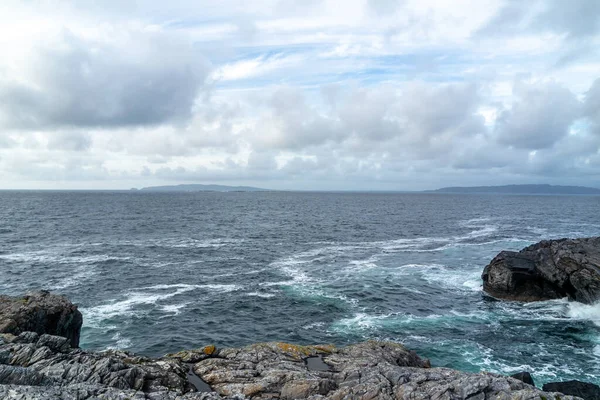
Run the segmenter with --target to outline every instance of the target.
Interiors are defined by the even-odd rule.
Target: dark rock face
[[[585,400],[600,400],[600,386],[594,384],[583,382],[572,380],[574,381],[556,382],[548,383],[543,386],[543,390],[554,392],[560,392],[566,394],[575,396],[580,397]]]
[[[600,299],[600,237],[593,238],[546,240],[525,248],[518,252],[502,251],[485,268],[482,275],[484,290],[491,295],[501,299],[521,301],[537,301],[568,297],[577,301],[590,304]]]
[[[66,297],[52,294],[46,291],[36,291],[21,297],[0,296],[0,333],[6,333],[17,335],[23,332],[35,332],[39,334],[49,334],[67,338],[72,347],[78,347],[82,322],[82,316],[78,309]]]
[[[515,374],[511,375],[511,377],[519,380],[527,384],[536,386],[535,385],[533,378],[529,372],[522,372]]]

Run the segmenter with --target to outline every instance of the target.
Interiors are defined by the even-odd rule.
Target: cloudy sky
[[[542,183],[600,186],[600,0],[226,0],[68,1],[2,0],[0,20],[0,188],[121,189],[161,184],[192,183],[244,184],[279,189],[342,189],[409,190],[454,185]]]

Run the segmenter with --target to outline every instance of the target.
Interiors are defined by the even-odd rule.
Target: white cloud
[[[577,0],[570,7],[560,2],[537,0],[527,7],[514,0],[383,0],[318,1],[265,0],[249,3],[237,0],[219,2],[178,0],[168,3],[150,0],[142,6],[130,2],[70,3],[48,0],[32,4],[8,0],[0,17],[0,169],[1,187],[80,187],[125,188],[169,181],[222,181],[285,188],[386,189],[426,188],[439,182],[458,184],[551,181],[555,183],[593,183],[600,181],[600,64],[597,1]]]

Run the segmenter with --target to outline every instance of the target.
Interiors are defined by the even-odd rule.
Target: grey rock
[[[485,268],[482,275],[484,289],[488,294],[501,299],[521,301],[537,301],[568,297],[573,300],[590,304],[600,299],[600,236],[591,238],[546,240],[525,248],[518,252],[504,251],[498,254]]]
[[[0,398],[10,400],[69,399],[78,400],[98,399],[113,400],[136,399],[162,400],[269,399],[329,399],[333,400],[352,399],[469,399],[473,400],[504,399],[575,399],[575,397],[543,392],[516,379],[488,373],[470,374],[443,368],[430,368],[430,362],[397,343],[371,341],[340,348],[329,345],[301,346],[282,343],[262,343],[240,348],[217,349],[213,346],[171,354],[159,359],[152,359],[121,351],[92,352],[77,348],[82,315],[66,298],[43,292],[37,292],[21,298],[0,296],[0,344]],[[307,359],[319,360],[318,368],[311,367]],[[209,385],[210,392],[197,391],[204,388],[204,382]]]
[[[396,343],[371,341],[340,348],[329,346],[296,346],[283,343],[269,343],[257,344],[238,349],[224,349],[218,352],[218,356],[202,360],[195,364],[194,370],[201,377],[220,395],[226,397],[240,394],[253,399],[329,399],[333,400],[350,399],[494,399],[555,399],[555,394],[543,392],[514,378],[488,373],[470,374],[444,368],[430,368],[428,361],[420,358],[413,352]],[[309,370],[303,359],[319,355],[331,368],[330,372]],[[559,395],[563,399],[571,399],[574,397]]]
[[[40,334],[47,334],[65,337],[70,341],[71,346],[75,347],[79,346],[79,339],[82,322],[82,316],[78,309],[66,297],[53,294],[46,291],[36,291],[21,297],[0,296],[0,333],[18,335],[23,332],[31,331]]]
[[[181,355],[152,359],[121,351],[92,352],[65,346],[63,338],[47,335],[22,334],[11,342],[0,346],[0,398],[9,400],[74,399],[80,400],[95,399],[119,400],[130,399],[169,400],[258,399],[432,399],[556,399],[554,394],[544,392],[513,378],[488,373],[470,374],[443,368],[430,368],[428,361],[420,358],[415,353],[396,343],[371,341],[340,348],[328,345],[320,346],[299,346],[282,343],[263,343],[240,348],[212,349],[208,355],[203,349],[195,352],[205,354],[193,366],[194,372],[215,390],[209,393],[197,392],[187,379],[189,365],[180,360]],[[318,356],[331,368],[327,371],[314,371],[307,368],[305,358]],[[576,399],[571,396],[559,395],[563,400]]]

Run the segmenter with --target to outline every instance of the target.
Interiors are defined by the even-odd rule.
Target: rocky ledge
[[[525,248],[518,252],[508,251],[502,251],[485,268],[482,276],[484,290],[493,297],[507,300],[524,301],[537,301],[568,297],[573,300],[590,304],[600,299],[600,237],[576,239],[545,240]]]
[[[283,343],[263,343],[240,348],[218,349],[212,346],[167,355],[156,360],[120,351],[91,352],[74,347],[70,328],[78,332],[81,325],[71,326],[73,318],[58,319],[67,325],[50,326],[58,332],[67,332],[69,337],[48,334],[49,329],[26,319],[15,319],[9,316],[18,315],[38,320],[38,314],[26,310],[31,306],[44,316],[37,303],[22,300],[40,296],[63,303],[64,298],[43,293],[35,293],[22,298],[3,298],[4,302],[18,302],[3,308],[8,314],[0,314],[0,321],[8,320],[24,322],[22,327],[10,323],[12,333],[0,334],[0,398],[19,400],[54,399],[122,399],[182,399],[449,399],[483,400],[488,399],[576,399],[580,398],[549,391],[545,392],[514,378],[489,373],[470,374],[444,368],[431,368],[429,362],[397,343],[371,341],[340,348],[329,345],[315,346],[300,346]],[[76,307],[68,302],[65,309],[75,315]],[[40,333],[23,329],[34,326]]]
[[[75,306],[65,297],[52,294],[47,291],[37,291],[18,298],[0,295],[0,333],[6,333],[16,335],[28,331],[35,332],[39,334],[50,334],[68,338],[71,346],[75,347],[79,346],[79,340],[82,323],[82,315]]]

